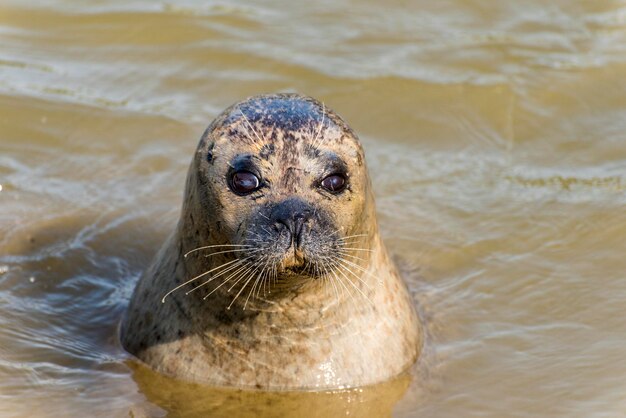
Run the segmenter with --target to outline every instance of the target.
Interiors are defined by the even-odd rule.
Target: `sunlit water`
[[[353,2],[250,2],[4,0],[0,10],[0,416],[292,416],[501,417],[626,417],[626,2],[605,0],[573,1],[494,1],[480,0]],[[375,187],[382,232],[408,283],[428,330],[425,353],[410,374],[382,386],[329,393],[263,394],[204,388],[162,378],[132,362],[119,345],[116,329],[136,280],[177,220],[185,173],[199,136],[210,120],[225,107],[252,94],[292,90],[315,96],[340,113],[362,137]]]

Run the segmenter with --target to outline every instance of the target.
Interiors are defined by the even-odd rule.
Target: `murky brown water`
[[[75,0],[4,0],[0,6],[0,394],[0,417],[52,416],[291,416],[502,417],[626,417],[626,1],[480,1],[476,0],[349,2],[213,2],[128,0],[82,2]],[[428,326],[427,351],[410,375],[377,387],[331,393],[264,394],[202,388],[165,379],[129,361],[117,342],[116,327],[137,278],[176,221],[187,165],[203,128],[224,107],[251,94],[295,90],[317,97],[343,115],[362,136],[373,177],[384,236],[406,276]]]

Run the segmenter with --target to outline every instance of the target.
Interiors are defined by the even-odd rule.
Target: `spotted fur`
[[[421,335],[416,312],[407,291],[385,249],[379,235],[372,192],[361,145],[352,129],[336,114],[314,99],[292,94],[255,96],[226,109],[203,133],[189,170],[180,221],[136,286],[122,329],[122,341],[127,350],[160,372],[183,379],[223,386],[273,389],[321,389],[372,384],[399,374],[414,362],[421,347]],[[236,195],[229,184],[230,175],[241,166],[258,173],[263,185],[248,195]],[[278,221],[282,211],[299,211],[306,214],[297,243]],[[323,177],[338,170],[345,174],[348,185],[341,193],[332,193],[319,186]],[[235,266],[232,271],[219,275],[223,270]]]

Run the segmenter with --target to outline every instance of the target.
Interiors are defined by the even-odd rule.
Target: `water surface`
[[[516,1],[473,0],[298,3],[283,1],[147,1],[5,0],[0,7],[0,409],[1,417],[94,416],[274,416],[278,414],[419,417],[610,417],[626,415],[626,15],[626,2],[606,0]],[[374,183],[382,233],[405,276],[427,326],[428,338],[424,355],[409,374],[382,386],[337,392],[276,395],[201,388],[163,378],[130,361],[117,342],[117,326],[138,277],[177,220],[186,169],[202,130],[223,108],[252,94],[293,90],[317,97],[342,115],[362,137]]]

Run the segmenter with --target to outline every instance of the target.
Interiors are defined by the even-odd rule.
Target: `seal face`
[[[231,253],[242,262],[242,271],[249,271],[250,293],[255,284],[263,285],[272,278],[282,281],[323,277],[325,269],[333,269],[348,246],[346,236],[354,235],[363,214],[365,179],[362,172],[362,149],[349,130],[334,121],[324,107],[313,101],[294,96],[262,96],[243,103],[227,111],[219,125],[215,126],[199,152],[199,183],[203,185],[202,199],[220,212],[221,221],[215,231],[202,231],[211,237],[208,242],[240,247]],[[245,275],[238,278],[245,284]]]
[[[136,287],[122,330],[122,342],[129,351],[158,370],[181,378],[221,385],[275,389],[296,388],[323,388],[369,384],[394,376],[415,360],[421,343],[415,309],[378,236],[373,199],[363,151],[355,134],[338,115],[313,99],[294,94],[254,96],[227,109],[204,132],[190,167],[180,222]]]

